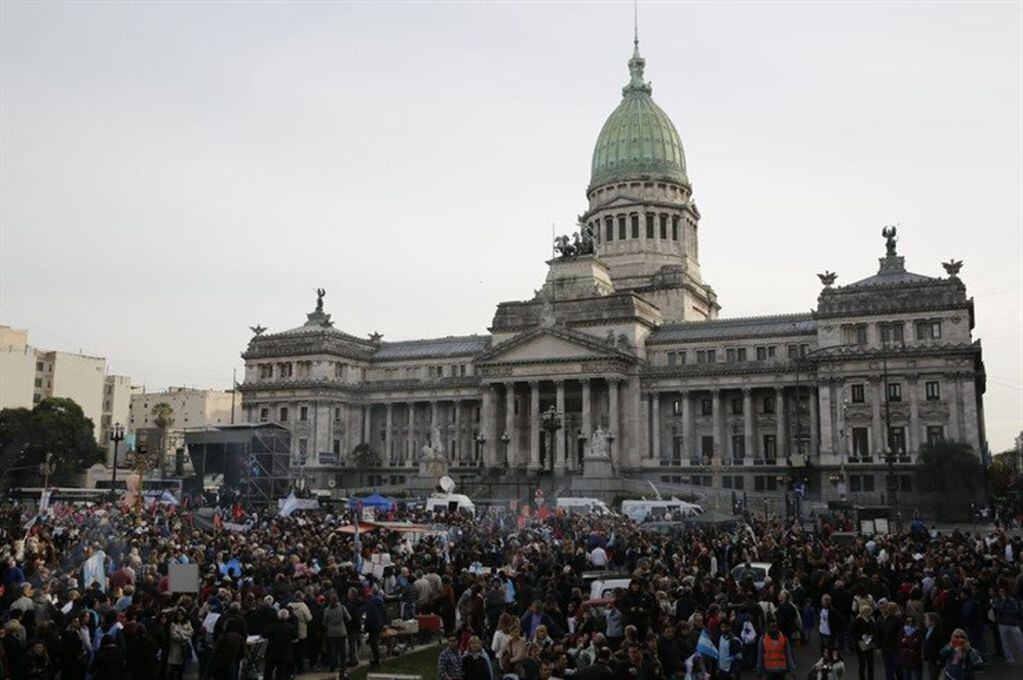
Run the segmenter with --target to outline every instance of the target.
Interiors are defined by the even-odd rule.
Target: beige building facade
[[[906,270],[894,229],[885,231],[885,249],[876,271],[866,262],[860,279],[839,287],[834,272],[821,273],[817,308],[809,313],[720,319],[718,297],[702,277],[699,264],[699,212],[695,204],[680,138],[669,118],[653,103],[637,44],[622,101],[605,123],[594,149],[587,201],[577,235],[556,240],[559,256],[549,261],[547,278],[531,298],[500,303],[486,334],[392,342],[375,333],[363,338],[336,328],[324,308],[324,290],[303,325],[275,333],[258,327],[244,352],[243,408],[246,421],[280,423],[292,432],[292,462],[314,486],[346,486],[356,472],[370,483],[399,485],[417,476],[420,457],[441,448],[455,474],[480,495],[513,494],[523,480],[549,479],[553,491],[592,489],[615,493],[621,480],[651,481],[732,492],[770,493],[802,481],[813,498],[890,504],[893,493],[913,494],[912,477],[922,445],[940,439],[964,440],[979,456],[985,448],[983,413],[984,373],[980,342],[973,337],[973,302],[958,274],[962,263],[943,263],[944,275],[919,275]],[[587,466],[595,451],[607,450],[610,465]]]
[[[97,443],[107,445],[111,424],[127,422],[131,382],[129,377],[108,374],[106,359],[76,353],[38,349],[28,344],[28,331],[0,325],[0,408],[31,408],[45,398],[56,397],[72,399],[81,407],[85,416],[92,420]]]

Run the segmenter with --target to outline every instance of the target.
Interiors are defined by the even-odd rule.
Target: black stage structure
[[[186,490],[202,492],[209,475],[223,475],[221,489],[235,491],[244,500],[255,503],[270,503],[287,495],[292,486],[291,471],[291,432],[287,429],[274,423],[256,423],[210,426],[185,430],[185,444],[196,476],[185,483]]]

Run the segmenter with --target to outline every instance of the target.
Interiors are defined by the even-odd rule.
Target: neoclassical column
[[[652,438],[652,447],[651,458],[654,460],[659,460],[663,457],[663,453],[661,449],[660,402],[660,393],[654,388],[650,394],[650,403]]]
[[[591,444],[590,438],[592,431],[591,396],[590,378],[581,378],[582,398],[581,412],[582,428],[582,433],[586,441],[587,445]]]
[[[825,379],[818,388],[817,399],[819,403],[819,433],[821,458],[832,455],[835,451],[835,434],[832,419],[832,393],[834,386],[832,379]]]
[[[757,458],[755,449],[754,432],[754,426],[756,415],[752,395],[752,388],[748,387],[743,387],[744,436],[744,449],[745,447],[744,462],[749,465],[753,459]]]
[[[565,386],[563,380],[555,380],[556,394],[556,411],[561,414],[562,422],[562,428],[554,433],[556,440],[554,449],[555,453],[554,469],[556,474],[564,474],[566,465],[565,428]]]
[[[619,387],[618,378],[612,377],[608,379],[608,407],[609,431],[614,437],[609,443],[609,453],[611,458],[615,463],[619,463],[617,454],[618,448],[618,443],[621,439],[622,435],[620,429],[619,406]]]
[[[452,401],[452,408],[454,408],[454,416],[455,438],[454,438],[456,450],[452,452],[451,459],[464,462],[465,458],[461,422],[461,401],[457,398]]]
[[[385,428],[384,443],[386,455],[383,457],[389,465],[394,465],[395,461],[396,450],[393,441],[393,403],[389,400],[386,404],[385,421]]]
[[[514,409],[514,382],[507,382],[504,384],[505,392],[505,402],[506,409],[505,426],[505,430],[502,434],[502,443],[506,434],[509,438],[506,448],[506,462],[510,467],[518,464],[517,447],[518,440]]]
[[[370,444],[371,434],[371,420],[372,404],[368,403],[363,405],[363,421],[362,442],[365,443]]]
[[[886,441],[886,435],[883,431],[882,410],[882,406],[884,402],[884,391],[885,387],[880,377],[872,377],[870,380],[874,387],[874,393],[872,403],[872,430],[873,450],[870,452],[873,457],[882,457],[887,448]]]
[[[497,436],[495,423],[496,419],[496,400],[494,384],[484,383],[480,409],[480,431],[484,439],[481,449],[481,455],[485,466],[496,466],[497,458],[496,454]]]
[[[724,463],[724,457],[727,447],[724,441],[723,391],[719,389],[714,389],[710,391],[713,410],[713,434],[714,442],[712,451],[714,460],[720,463]]]
[[[811,385],[809,388],[808,402],[809,402],[810,428],[810,440],[809,449],[807,453],[809,458],[816,458],[815,454],[820,453],[820,448],[818,444],[819,429],[818,428],[818,390]]]
[[[945,383],[944,387],[947,393],[945,400],[947,404],[949,413],[948,430],[948,438],[955,441],[961,441],[965,439],[962,435],[960,428],[960,420],[959,406],[960,402],[959,395],[959,375],[956,373],[945,374]]]
[[[908,431],[906,444],[907,448],[906,455],[914,458],[919,451],[920,441],[919,404],[918,405],[919,393],[919,376],[915,374],[911,374],[907,376],[907,387],[909,394],[909,407],[910,409]]]
[[[414,425],[415,403],[410,400],[407,404],[407,434],[404,460],[407,465],[415,460],[414,441]]]
[[[784,391],[784,387],[775,387],[776,434],[776,460],[782,459],[788,452],[788,447],[786,441],[785,414],[786,408]]]
[[[427,436],[432,447],[436,443],[432,441],[434,431],[438,424],[438,404],[437,400],[431,400],[429,403],[429,426]]]
[[[683,460],[684,464],[690,464],[693,458],[695,429],[693,419],[690,393],[687,391],[680,391],[679,396],[682,406],[683,438]]]
[[[529,381],[530,393],[530,418],[529,422],[530,434],[529,454],[528,469],[534,471],[538,469],[540,464],[540,412],[539,383],[535,380]]]

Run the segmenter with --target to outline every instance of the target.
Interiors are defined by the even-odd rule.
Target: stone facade
[[[244,415],[249,422],[278,422],[292,430],[293,462],[315,486],[348,485],[355,467],[371,485],[412,484],[424,447],[442,446],[452,471],[480,493],[499,496],[504,485],[543,476],[558,490],[586,477],[584,461],[592,447],[607,452],[601,475],[750,492],[774,492],[793,476],[805,477],[814,497],[881,503],[891,470],[901,491],[912,492],[911,474],[923,443],[940,437],[967,441],[978,453],[984,449],[983,407],[984,375],[980,344],[972,338],[973,304],[957,274],[961,263],[946,263],[947,277],[930,277],[906,272],[891,230],[878,274],[845,286],[834,286],[835,274],[823,274],[817,309],[809,313],[719,320],[716,294],[701,279],[698,254],[698,214],[676,131],[650,99],[637,46],[622,104],[606,122],[595,151],[588,209],[580,218],[580,230],[593,235],[595,253],[569,254],[550,260],[547,278],[531,299],[499,303],[488,334],[389,343],[376,333],[365,339],[336,329],[323,307],[323,291],[304,325],[275,334],[258,327],[245,352]],[[366,445],[377,457],[355,459],[358,446]]]

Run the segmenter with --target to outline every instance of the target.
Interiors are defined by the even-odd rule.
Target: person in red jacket
[[[906,616],[899,638],[897,663],[900,680],[922,680],[922,646],[923,634],[914,616]]]

